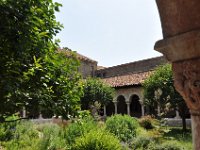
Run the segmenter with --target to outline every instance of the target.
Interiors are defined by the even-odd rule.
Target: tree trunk
[[[183,114],[182,119],[182,128],[183,132],[186,132],[187,129],[186,124],[186,119],[185,114]]]
[[[183,103],[180,107],[182,108],[179,108],[181,114],[182,122],[182,128],[183,132],[186,132],[187,129],[186,124],[186,120],[185,111],[187,108]]]

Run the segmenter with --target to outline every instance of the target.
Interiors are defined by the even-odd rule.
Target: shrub
[[[81,119],[75,121],[74,123],[70,124],[66,130],[65,137],[66,140],[69,145],[72,145],[75,141],[76,138],[81,136],[93,129],[97,128],[97,124],[96,123],[92,117],[89,117]]]
[[[136,149],[144,149],[148,148],[148,145],[155,140],[149,137],[140,136],[136,138],[130,143],[130,148],[135,150]]]
[[[119,140],[110,133],[104,130],[97,129],[99,130],[92,130],[84,136],[79,137],[76,141],[74,145],[72,146],[72,150],[122,150],[122,148],[120,144]]]
[[[139,119],[139,122],[140,126],[146,129],[153,129],[154,128],[153,123],[153,118],[152,117],[148,115],[149,116],[143,116],[143,117]]]
[[[13,132],[13,135],[12,140],[11,140],[5,144],[6,149],[9,150],[15,150],[22,149],[20,150],[27,149],[34,149],[35,145],[38,141],[39,135],[39,133],[34,126],[32,122],[28,121],[24,121],[19,123],[18,123],[16,127],[12,132]]]
[[[44,124],[36,125],[29,121],[25,122],[22,122],[17,125],[15,131],[12,132],[14,132],[13,139],[9,141],[3,145],[8,150],[43,150],[47,149],[52,150],[62,149],[66,149],[68,148],[64,136],[63,128],[62,128],[55,124]]]
[[[53,150],[65,148],[67,147],[67,145],[65,141],[64,135],[63,128],[62,128],[55,124],[45,124],[44,126],[43,124],[43,128],[42,130],[40,129],[42,131],[41,135],[41,139],[38,144],[38,149],[42,150],[47,149]]]
[[[12,139],[13,135],[13,133],[15,129],[16,124],[13,122],[9,123],[1,123],[0,126],[0,141],[7,141]]]
[[[129,117],[131,116],[126,115],[122,116],[123,115],[114,115],[116,116],[112,116],[106,120],[106,129],[115,135],[122,141],[126,142],[130,140],[134,137],[136,136],[136,130],[139,125],[136,119]]]

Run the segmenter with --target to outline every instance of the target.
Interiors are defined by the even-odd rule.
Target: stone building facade
[[[80,71],[83,75],[84,79],[85,78],[89,76],[102,78],[103,82],[104,82],[114,88],[115,88],[115,95],[113,100],[108,106],[104,106],[104,116],[109,116],[113,114],[127,114],[136,117],[140,117],[144,115],[145,114],[145,110],[143,102],[143,89],[142,84],[145,79],[150,76],[150,75],[157,66],[167,63],[166,59],[162,56],[128,63],[115,66],[106,68],[104,67],[97,66],[97,62],[91,59],[80,54],[77,54],[78,58],[81,60],[81,64]]]
[[[145,79],[150,76],[150,75],[157,66],[167,63],[166,59],[165,58],[161,56],[161,57],[152,58],[124,64],[119,65],[102,69],[100,69],[96,70],[96,76],[101,78],[104,82],[108,84],[112,87],[115,88],[115,96],[112,103],[111,102],[108,106],[104,107],[104,115],[121,114],[126,114],[130,115],[134,117],[140,117],[144,115],[145,114],[145,110],[143,100],[144,102],[143,89],[142,84]]]

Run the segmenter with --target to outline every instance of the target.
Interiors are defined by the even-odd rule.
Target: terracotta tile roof
[[[106,83],[112,87],[120,87],[134,85],[139,85],[144,82],[145,79],[150,76],[150,74],[154,71],[149,71],[147,72],[135,73],[119,76],[117,76],[106,78],[101,79]]]

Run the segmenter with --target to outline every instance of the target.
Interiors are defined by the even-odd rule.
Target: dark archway
[[[119,96],[117,99],[117,113],[120,114],[127,114],[127,107],[124,96]]]
[[[112,101],[110,102],[109,103],[106,107],[106,115],[109,116],[114,115],[115,111],[115,107],[113,102]]]
[[[135,95],[133,95],[132,97],[131,95],[130,103],[131,101],[130,106],[130,115],[134,117],[138,117],[138,118],[142,116],[141,105],[139,101],[139,96]]]

